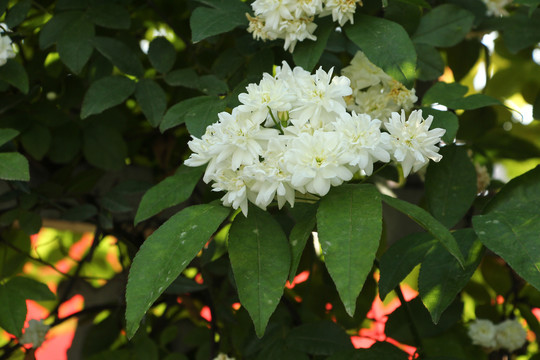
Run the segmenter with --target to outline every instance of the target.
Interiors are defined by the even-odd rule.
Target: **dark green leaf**
[[[409,358],[408,354],[388,342],[377,342],[367,349],[359,349],[351,350],[347,352],[343,352],[337,353],[330,357],[326,360],[384,360],[405,360]]]
[[[335,323],[330,321],[322,321],[315,323],[308,323],[292,329],[287,336],[286,343],[290,348],[314,355],[323,355],[328,356],[340,351],[348,350],[353,348],[350,338],[344,330],[344,329]]]
[[[431,5],[425,0],[398,0],[398,1],[414,5],[416,5],[420,6],[424,8],[431,9]]]
[[[428,105],[436,103],[443,105],[454,100],[458,99],[462,99],[468,91],[467,87],[458,83],[453,83],[437,82],[426,92],[422,100],[422,105]]]
[[[467,283],[480,263],[483,252],[483,247],[481,242],[477,240],[476,235],[473,230],[469,229],[459,230],[453,233],[463,254],[466,254],[466,261],[464,270],[457,261],[439,244],[428,254],[422,263],[419,275],[418,284],[420,295],[424,304],[429,311],[434,323],[438,323],[441,315],[452,302]]]
[[[121,71],[125,73],[139,77],[142,77],[144,70],[141,62],[136,53],[124,43],[116,39],[107,37],[96,37],[93,42],[97,50],[110,61],[115,66]]]
[[[205,133],[206,127],[218,121],[218,113],[226,110],[226,102],[216,97],[204,96],[185,100],[171,107],[166,113],[160,126],[162,132],[185,122],[188,130],[192,136],[200,137]]]
[[[462,40],[472,27],[474,20],[474,15],[470,12],[452,4],[443,4],[433,9],[422,17],[418,28],[413,36],[413,41],[416,43],[426,44],[438,47],[449,47],[455,45]]]
[[[427,203],[430,213],[443,224],[449,228],[455,225],[467,212],[471,206],[476,196],[477,190],[477,177],[475,168],[470,159],[467,153],[467,149],[462,146],[449,145],[440,149],[439,153],[443,156],[442,160],[437,163],[432,163],[428,166],[425,183]]]
[[[456,137],[459,126],[459,121],[457,116],[453,112],[436,110],[437,109],[423,107],[422,109],[424,118],[430,115],[434,116],[433,117],[433,121],[430,128],[432,129],[437,128],[442,128],[447,130],[441,139],[445,142],[449,144],[453,143],[453,142]]]
[[[126,293],[126,331],[129,338],[133,337],[139,326],[139,322],[153,303],[163,292],[180,274],[201,249],[229,213],[229,209],[216,205],[207,204],[188,207],[172,217],[146,239],[133,261],[129,275]]]
[[[147,219],[170,207],[178,204],[188,199],[205,169],[204,167],[193,168],[182,165],[175,174],[165,179],[148,190],[144,195],[139,205],[137,213],[134,220],[135,224]]]
[[[60,37],[64,31],[66,27],[82,18],[84,14],[79,11],[69,11],[56,14],[43,26],[40,32],[39,39],[39,44],[41,49],[45,49],[54,44]]]
[[[465,261],[456,241],[448,229],[434,218],[425,210],[411,203],[395,198],[390,197],[384,194],[381,199],[388,205],[408,216],[434,236],[458,261],[462,265],[464,265]]]
[[[428,233],[416,233],[404,237],[392,245],[381,257],[379,265],[380,272],[379,289],[379,294],[382,300],[389,293],[396,288],[399,284],[423,259],[429,250],[436,244],[436,240]]]
[[[29,89],[29,83],[28,76],[24,67],[18,62],[14,59],[8,59],[4,65],[0,67],[0,79],[12,85],[17,88],[23,93],[27,94]]]
[[[355,24],[345,29],[347,35],[366,55],[374,64],[380,67],[392,77],[410,88],[413,84],[415,77],[415,72],[417,56],[413,45],[406,31],[398,24],[391,21],[380,18],[364,15],[358,15],[355,19]]]
[[[313,208],[305,214],[294,226],[289,236],[289,241],[291,249],[291,263],[289,275],[289,281],[292,282],[296,274],[299,263],[304,249],[306,245],[306,243],[315,227],[316,223],[316,209]]]
[[[399,24],[406,30],[409,35],[413,34],[418,26],[422,13],[421,7],[417,5],[399,1],[391,1],[384,9],[384,18],[390,20]]]
[[[356,301],[365,281],[366,277],[371,270],[379,244],[382,228],[382,206],[378,190],[372,185],[345,185],[333,189],[321,201],[317,213],[317,220],[319,240],[325,257],[325,264],[335,284],[341,299],[349,315],[354,316]]]
[[[198,84],[197,88],[204,93],[210,95],[223,95],[227,93],[229,89],[227,83],[213,75],[206,75],[201,77],[197,80]]]
[[[535,11],[530,14],[524,9],[520,9],[521,11],[516,12],[506,19],[505,25],[502,33],[505,45],[511,53],[516,53],[530,46],[533,46],[540,41],[540,29],[538,25],[540,18],[540,11]]]
[[[269,319],[280,301],[289,272],[290,260],[290,249],[287,239],[280,226],[269,213],[256,207],[250,207],[247,219],[240,213],[235,219],[229,231],[229,256],[235,280],[240,301],[250,314],[258,337],[263,337]]]
[[[37,160],[41,160],[46,155],[49,150],[51,143],[51,133],[48,128],[42,125],[35,123],[27,130],[21,135],[21,141],[24,148],[29,154]]]
[[[52,140],[48,156],[53,163],[69,163],[74,157],[78,155],[82,143],[81,136],[81,132],[79,126],[72,122],[70,122],[62,126],[52,129]]]
[[[28,259],[26,254],[30,252],[31,246],[30,237],[21,230],[12,229],[2,233],[3,241],[0,242],[0,278],[6,278],[22,271],[23,265],[26,263]],[[2,226],[9,225],[15,220],[16,214],[16,209],[12,214],[11,219],[8,219],[7,224],[3,221],[6,214],[10,213],[5,211],[1,217],[0,215],[0,223]]]
[[[19,131],[12,129],[7,128],[5,129],[0,129],[0,146],[4,145],[5,144],[19,135]]]
[[[111,3],[99,3],[92,6],[88,9],[88,15],[91,20],[97,25],[103,27],[114,29],[129,29],[130,25],[130,16],[128,11],[123,7],[117,4]]]
[[[170,71],[175,63],[176,57],[176,51],[173,45],[164,37],[157,37],[152,40],[149,46],[148,55],[150,61],[152,65],[158,71],[162,73],[166,73]]]
[[[84,221],[89,219],[93,217],[98,213],[97,209],[94,205],[88,204],[83,204],[74,207],[66,211],[62,214],[62,218],[69,221]]]
[[[8,5],[9,0],[0,0],[0,15],[3,15]]]
[[[126,100],[134,91],[136,87],[136,83],[126,77],[120,76],[109,76],[100,79],[92,83],[84,97],[81,112],[81,118],[83,119],[91,115],[98,114],[109,108],[110,108],[119,104]]]
[[[155,81],[148,79],[143,79],[138,82],[135,92],[135,97],[147,119],[153,127],[157,127],[161,121],[165,112],[167,103],[166,95],[164,91]]]
[[[40,215],[35,212],[30,211],[21,209],[18,213],[18,218],[19,224],[21,228],[26,234],[30,235],[37,234],[40,230],[42,226],[42,221]]]
[[[197,283],[195,280],[189,279],[181,275],[173,281],[168,287],[165,291],[165,293],[170,294],[175,294],[179,295],[187,293],[191,293],[204,290],[208,287],[206,285]]]
[[[537,95],[533,105],[533,118],[537,120],[540,120],[540,91]]]
[[[27,311],[25,298],[11,292],[6,285],[0,283],[0,302],[2,305],[0,308],[0,327],[12,334],[18,337],[22,336],[22,330],[26,317]]]
[[[9,180],[30,181],[29,166],[27,159],[21,154],[15,152],[9,153],[0,153],[0,179],[5,180]]]
[[[127,146],[120,133],[115,128],[98,123],[85,128],[83,135],[83,152],[88,162],[96,167],[107,170],[114,170],[122,168],[125,164],[125,159],[127,156]]]
[[[318,25],[314,35],[318,37],[316,41],[310,41],[306,40],[297,44],[293,53],[293,58],[296,65],[301,67],[310,72],[312,71],[319,60],[325,48],[331,33],[335,27],[330,18],[322,18]]]
[[[415,44],[415,48],[418,56],[418,79],[425,81],[434,80],[441,76],[444,72],[445,64],[438,50],[431,46],[423,44]]]
[[[39,301],[55,300],[56,296],[49,289],[45,284],[30,278],[18,276],[9,280],[5,285],[6,289],[14,295],[27,299]]]
[[[190,20],[190,25],[192,32],[192,41],[195,43],[209,37],[230,31],[239,26],[243,26],[247,27],[248,21],[245,14],[251,9],[244,3],[239,0],[218,0],[209,2],[213,8],[205,7],[197,7],[192,13]]]
[[[181,69],[175,70],[165,75],[164,79],[166,83],[172,86],[182,86],[190,88],[198,88],[198,77],[197,73],[193,69],[189,68],[184,68],[186,69]]]
[[[30,0],[18,0],[7,12],[4,22],[8,28],[14,28],[25,20],[27,14],[31,7],[32,1]]]
[[[461,99],[452,99],[443,105],[447,106],[452,109],[456,109],[471,110],[489,106],[498,105],[503,105],[500,101],[490,96],[482,94],[474,94]]]
[[[70,70],[77,74],[80,73],[92,54],[94,46],[93,46],[92,42],[94,38],[95,31],[93,23],[83,15],[76,19],[74,19],[62,29],[60,35],[57,40],[57,50],[62,61]]]

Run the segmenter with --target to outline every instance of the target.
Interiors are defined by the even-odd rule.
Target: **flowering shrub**
[[[535,359],[540,335],[540,253],[537,241],[540,230],[540,32],[539,0],[208,0],[186,1],[150,0],[0,0],[0,304],[0,360],[26,358],[143,359],[447,359]],[[61,338],[70,344],[64,354],[45,353]],[[71,338],[62,332],[71,325]]]

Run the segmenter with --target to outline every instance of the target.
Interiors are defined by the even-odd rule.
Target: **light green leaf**
[[[127,74],[133,75],[139,77],[143,77],[144,69],[140,60],[134,51],[124,43],[116,39],[107,37],[96,37],[93,42],[97,50],[110,61],[115,66],[121,71]]]
[[[129,29],[131,21],[129,12],[123,7],[117,4],[111,3],[101,3],[97,4],[93,4],[88,10],[88,15],[92,22],[96,25],[103,27],[114,29]]]
[[[418,74],[418,79],[425,81],[434,80],[438,78],[444,73],[445,63],[440,54],[438,50],[431,46],[423,44],[415,44],[415,49],[417,53],[418,57],[418,66],[417,70]]]
[[[192,41],[195,43],[212,36],[227,32],[232,30],[238,26],[245,26],[247,29],[248,21],[245,14],[251,11],[248,5],[239,0],[216,0],[205,2],[213,7],[197,7],[192,13],[190,20],[190,25],[192,32]]]
[[[437,163],[432,163],[428,166],[425,183],[427,203],[430,213],[443,224],[449,228],[455,225],[468,211],[476,197],[477,189],[477,177],[475,168],[470,159],[467,153],[467,149],[462,146],[449,145],[440,149],[439,153],[443,156],[442,160]]]
[[[56,296],[49,289],[44,283],[35,280],[27,277],[18,276],[9,280],[9,281],[5,286],[12,294],[17,295],[25,299],[40,301],[55,300]]]
[[[259,338],[263,336],[269,319],[280,301],[289,272],[290,260],[290,249],[287,239],[280,226],[269,213],[256,207],[250,207],[247,219],[240,213],[235,219],[229,231],[229,256],[235,280],[240,301],[250,314],[255,327],[256,333]]]
[[[458,261],[464,267],[465,261],[456,241],[448,229],[434,218],[425,210],[411,203],[395,198],[386,195],[382,195],[382,200],[388,205],[408,216],[435,237]]]
[[[2,305],[0,308],[0,327],[10,333],[18,337],[22,336],[22,330],[25,320],[27,311],[25,298],[11,292],[6,285],[0,283],[0,302]]]
[[[135,82],[123,76],[109,76],[100,79],[92,83],[89,88],[84,97],[81,112],[81,118],[83,119],[91,115],[98,114],[125,101],[134,91],[136,87]]]
[[[458,294],[468,282],[478,266],[482,257],[483,249],[482,243],[478,240],[473,230],[469,229],[459,230],[453,233],[463,254],[466,254],[466,261],[464,270],[460,265],[441,245],[437,245],[427,256],[422,263],[419,275],[418,284],[420,296],[424,304],[430,313],[432,319],[435,324],[439,321],[441,315],[446,309],[455,299]]]
[[[42,160],[49,150],[51,143],[52,136],[50,130],[46,127],[42,125],[35,123],[21,135],[21,141],[24,148],[29,154],[37,160]]]
[[[349,335],[337,324],[331,321],[321,321],[314,323],[306,323],[290,330],[285,340],[287,346],[289,347],[309,354],[316,355],[328,356],[340,351],[346,351],[353,348]]]
[[[323,18],[318,21],[318,25],[314,35],[317,36],[316,41],[306,40],[297,44],[293,53],[293,59],[296,65],[301,67],[309,72],[313,71],[314,67],[318,62],[325,48],[331,33],[336,28],[330,18]]]
[[[366,277],[371,270],[379,244],[382,228],[382,205],[380,199],[380,194],[373,185],[345,185],[333,189],[321,200],[317,213],[317,220],[319,240],[325,257],[325,264],[336,286],[338,292],[347,312],[351,317],[355,314],[356,300],[364,284]]]
[[[448,111],[442,111],[426,107],[421,108],[423,113],[423,117],[426,118],[430,115],[434,116],[433,117],[433,121],[431,125],[430,129],[441,128],[447,130],[441,139],[445,142],[449,144],[453,143],[454,139],[456,138],[459,125],[459,120],[457,116],[452,112]]]
[[[83,133],[83,152],[86,159],[89,163],[99,168],[106,170],[116,170],[122,168],[125,164],[125,160],[127,156],[127,145],[119,132],[114,128],[100,123],[96,123],[86,127]]]
[[[149,46],[148,55],[150,61],[153,67],[158,71],[162,73],[166,73],[170,71],[175,63],[176,57],[176,51],[173,45],[164,37],[157,37],[152,40]]]
[[[94,26],[90,20],[83,15],[82,15],[76,19],[74,19],[62,29],[59,37],[57,40],[57,50],[62,61],[70,70],[77,74],[79,74],[91,56],[94,47],[92,43],[95,32]]]
[[[4,145],[5,144],[19,135],[19,131],[18,131],[14,129],[6,128],[4,129],[0,129],[0,146]]]
[[[413,85],[415,77],[415,72],[417,56],[413,45],[407,33],[402,26],[394,22],[381,18],[364,15],[356,15],[354,25],[345,28],[346,35],[359,47],[374,64],[380,67],[391,76],[409,88]]]
[[[174,175],[168,177],[148,190],[143,196],[138,208],[134,223],[136,224],[151,217],[172,206],[179,204],[188,199],[206,167],[200,167],[194,168],[181,165]]]
[[[134,259],[130,270],[126,293],[126,329],[128,338],[132,338],[139,327],[140,320],[153,303],[180,274],[197,254],[228,215],[230,210],[219,205],[205,204],[188,207],[173,216],[145,240]]]
[[[5,180],[9,180],[30,181],[29,166],[27,159],[22,155],[13,151],[8,153],[0,153],[0,179]]]
[[[162,132],[185,122],[188,130],[192,136],[200,137],[205,133],[206,127],[218,121],[218,113],[226,110],[226,103],[217,97],[205,96],[185,100],[171,107],[166,113],[160,126]]]
[[[440,47],[449,47],[455,45],[461,41],[470,30],[474,21],[474,15],[470,12],[452,4],[443,4],[433,9],[422,17],[419,25],[413,37],[413,42]]]
[[[8,59],[6,63],[0,67],[0,79],[19,89],[22,93],[27,94],[29,89],[29,83],[28,76],[24,67],[18,62],[14,59]]]
[[[32,1],[30,0],[18,0],[12,7],[8,9],[6,16],[3,22],[5,23],[8,28],[14,28],[25,20],[27,14],[31,7]]]
[[[296,275],[298,266],[300,262],[303,251],[310,236],[316,225],[316,209],[315,207],[306,212],[294,226],[289,236],[289,241],[291,249],[291,264],[289,274],[289,280],[291,283]]]
[[[436,240],[428,233],[415,233],[404,237],[392,245],[381,257],[379,265],[380,272],[379,289],[379,296],[384,299],[386,295],[395,289],[399,284],[423,259],[429,250],[436,244]]]
[[[80,11],[66,11],[54,15],[42,28],[39,35],[39,45],[42,50],[47,48],[55,43],[60,37],[64,31],[65,28],[74,22],[78,21],[82,17],[84,16],[84,13]]]
[[[136,84],[135,97],[147,119],[153,127],[157,127],[161,121],[165,112],[167,103],[166,95],[164,91],[155,81],[148,79],[143,79]]]

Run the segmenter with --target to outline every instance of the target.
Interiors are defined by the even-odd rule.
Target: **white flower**
[[[8,59],[13,58],[16,56],[14,51],[10,37],[4,34],[0,35],[0,66],[4,65],[7,61]],[[4,24],[0,24],[0,31],[3,32],[7,30],[7,26]]]
[[[373,64],[362,51],[357,51],[357,52],[351,61],[350,65],[342,69],[341,73],[346,76],[351,80],[351,87],[359,90],[376,85],[384,81],[389,81],[393,79],[380,68]]]
[[[230,206],[234,209],[240,208],[246,217],[248,213],[248,187],[249,177],[245,177],[242,170],[237,171],[233,171],[229,169],[223,169],[213,176],[213,180],[216,182],[212,185],[214,191],[225,191],[226,193],[221,199],[225,206]]]
[[[408,119],[406,119],[405,112],[401,111],[401,117],[398,113],[394,112],[389,120],[385,125],[391,136],[392,154],[393,158],[402,165],[404,176],[407,177],[411,170],[416,171],[428,163],[430,159],[437,162],[441,160],[442,156],[438,154],[439,148],[436,146],[440,141],[446,130],[438,128],[431,130],[429,128],[433,120],[433,116],[423,119],[421,110],[416,110],[411,113]]]
[[[278,30],[280,22],[284,19],[289,19],[291,20],[295,18],[291,13],[291,5],[294,0],[255,0],[251,5],[254,11],[255,15],[261,15],[265,20],[265,26],[274,31]]]
[[[228,355],[223,353],[219,353],[218,356],[213,359],[214,360],[235,360],[235,358],[229,357],[228,356]]]
[[[19,341],[22,344],[32,344],[33,348],[38,348],[44,342],[45,338],[50,326],[43,324],[43,320],[35,320],[33,319],[29,321],[28,325]]]
[[[479,345],[486,348],[495,348],[496,346],[495,333],[496,335],[496,328],[494,324],[488,320],[478,319],[469,325],[468,334],[472,341],[474,345]]]
[[[291,20],[285,20],[280,23],[279,29],[285,41],[284,45],[284,49],[293,52],[297,42],[302,41],[306,39],[312,40],[316,40],[318,38],[313,34],[317,27],[317,26],[313,21],[313,17],[302,17]]]
[[[519,321],[509,319],[495,326],[496,332],[495,336],[497,347],[506,349],[511,352],[512,352],[522,347],[526,342],[527,333]]]
[[[327,194],[331,186],[337,186],[351,179],[353,174],[346,165],[345,151],[341,137],[336,132],[325,132],[317,130],[312,136],[306,133],[302,133],[296,138],[291,141],[290,147],[285,156],[285,160],[288,171],[292,174],[291,183],[294,188],[303,193],[307,190],[308,192],[322,196]]]
[[[341,27],[348,21],[352,24],[354,23],[353,15],[355,14],[357,4],[362,6],[362,0],[326,0],[325,3],[325,7],[321,15],[323,16],[327,15],[332,14],[332,18],[334,22],[337,21]]]
[[[505,7],[511,3],[512,3],[512,0],[482,0],[485,4],[487,8],[486,13],[487,16],[508,16],[509,14],[505,8]]]
[[[380,129],[381,125],[381,121],[377,119],[372,119],[368,114],[357,114],[353,112],[351,116],[346,112],[335,124],[336,132],[340,133],[345,142],[348,149],[344,156],[349,165],[357,167],[367,175],[371,175],[373,171],[373,162],[378,161],[387,162],[391,160],[388,151],[390,147],[390,137],[388,133],[381,133]]]

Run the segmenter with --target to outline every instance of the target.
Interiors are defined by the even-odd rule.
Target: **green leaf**
[[[67,26],[77,21],[83,17],[84,13],[80,11],[66,11],[54,15],[42,28],[39,35],[39,45],[42,50],[47,48],[57,42]]]
[[[388,342],[377,342],[367,349],[361,349],[363,348],[338,353],[326,359],[328,360],[400,360],[405,360],[409,358],[407,353],[393,345]]]
[[[18,273],[22,271],[24,265],[28,259],[26,254],[30,253],[31,245],[30,237],[21,230],[11,228],[10,230],[2,232],[3,241],[0,244],[0,278],[3,279]],[[9,219],[8,224],[2,223],[3,217],[10,212],[5,212],[0,219],[0,223],[2,226],[11,224],[15,218]],[[16,215],[16,209],[13,214]]]
[[[162,132],[185,122],[188,130],[192,136],[200,137],[205,133],[206,127],[218,121],[218,113],[226,110],[226,103],[217,97],[203,96],[185,100],[171,107],[166,113],[160,126]]]
[[[37,160],[41,161],[46,154],[49,150],[51,143],[51,138],[52,140],[50,129],[42,125],[35,123],[27,130],[21,135],[21,141],[24,148],[29,154]]]
[[[293,227],[289,236],[289,241],[291,249],[291,264],[289,274],[289,280],[291,283],[296,275],[298,266],[300,262],[303,251],[306,245],[306,243],[315,227],[316,223],[316,207],[308,211]]]
[[[145,116],[153,127],[157,127],[161,121],[165,112],[167,104],[166,95],[164,91],[155,81],[148,79],[143,79],[136,84],[135,97]]]
[[[238,26],[243,26],[247,27],[248,21],[245,14],[249,12],[250,8],[246,4],[239,0],[216,0],[206,2],[213,7],[197,7],[192,13],[190,20],[190,25],[192,32],[192,41],[195,43],[212,36],[227,32],[232,30]]]
[[[7,128],[5,129],[0,129],[0,146],[4,145],[5,144],[19,135],[19,131],[12,129]]]
[[[98,3],[100,4],[95,4],[88,9],[88,15],[94,24],[102,27],[114,29],[129,29],[131,21],[129,12],[123,7],[117,4],[111,3]]]
[[[446,227],[435,219],[425,210],[411,203],[395,198],[386,195],[382,195],[382,200],[388,205],[408,216],[435,237],[458,261],[464,267],[465,261],[457,243],[455,239]]]
[[[331,321],[321,321],[316,323],[306,323],[290,330],[285,340],[287,346],[293,349],[299,350],[308,354],[328,356],[340,351],[345,351],[353,348],[350,338],[347,334],[344,329],[337,324]]]
[[[229,231],[229,256],[235,280],[240,301],[249,313],[254,324],[256,333],[259,338],[263,336],[269,319],[279,302],[289,273],[290,261],[290,249],[287,239],[280,226],[269,213],[253,206],[249,210],[249,214],[247,218],[240,214],[235,219]]]
[[[474,21],[474,15],[470,12],[452,4],[443,4],[433,9],[422,17],[419,25],[413,37],[413,41],[417,43],[430,45],[438,47],[449,47],[455,45],[460,42],[471,29]]]
[[[425,183],[427,203],[430,213],[443,224],[449,228],[455,225],[468,211],[476,197],[477,189],[477,177],[475,168],[470,159],[467,153],[467,149],[462,146],[449,145],[440,149],[439,153],[443,156],[442,160],[437,163],[432,163],[428,166]]]
[[[431,5],[425,0],[398,0],[398,1],[409,4],[421,6],[421,7],[431,9]]]
[[[314,35],[318,37],[316,41],[308,41],[307,39],[297,44],[293,53],[293,58],[295,64],[310,72],[312,71],[319,60],[325,48],[331,33],[335,27],[330,18],[321,18]]]
[[[183,69],[178,69],[166,74],[164,79],[167,84],[171,86],[182,86],[197,89],[198,87],[198,81],[199,77],[193,69],[189,68]]]
[[[540,42],[540,30],[538,26],[538,23],[540,19],[540,12],[536,11],[530,12],[523,8],[524,9],[519,9],[511,16],[507,18],[503,26],[502,35],[506,46],[511,53],[516,53]]]
[[[374,64],[380,67],[388,74],[409,88],[413,85],[415,77],[415,72],[417,56],[413,45],[407,33],[402,26],[394,22],[384,19],[376,17],[364,15],[356,15],[354,25],[345,28],[346,35],[359,47]]]
[[[432,129],[437,128],[442,128],[447,130],[441,139],[445,142],[449,144],[453,143],[454,139],[456,138],[459,125],[459,120],[457,116],[452,112],[448,111],[442,111],[431,108],[423,107],[421,109],[423,113],[423,117],[425,118],[430,115],[434,116],[433,117],[433,121],[430,128]]]
[[[379,296],[384,299],[386,295],[395,289],[399,284],[423,259],[429,250],[436,244],[436,240],[428,233],[416,233],[405,236],[395,243],[381,256],[379,266],[380,271],[379,290]]]
[[[5,180],[9,180],[30,181],[29,166],[27,159],[22,155],[18,153],[14,152],[8,153],[0,153],[0,179]]]
[[[86,159],[89,163],[101,169],[108,170],[116,170],[122,168],[125,164],[125,160],[127,156],[127,145],[119,132],[115,128],[99,123],[88,126],[84,129],[83,136],[83,152]]]
[[[9,280],[9,282],[4,286],[13,294],[19,296],[25,299],[40,301],[55,300],[56,296],[49,289],[45,284],[30,278],[18,276]]]
[[[0,15],[3,15],[8,5],[9,1],[10,0],[0,0]]]
[[[536,168],[510,181],[495,197],[486,208],[487,214],[473,217],[473,228],[484,245],[501,257],[524,279],[540,290],[540,245],[538,241],[540,230],[540,165]]]
[[[29,89],[29,83],[28,76],[24,67],[18,62],[14,59],[8,59],[4,65],[0,67],[0,79],[19,89],[22,93],[27,94]]]
[[[39,214],[35,212],[22,209],[20,209],[17,218],[19,222],[21,228],[26,234],[30,235],[37,234],[40,230],[42,226],[42,220]]]
[[[170,71],[175,63],[176,57],[176,51],[173,45],[164,37],[157,37],[152,40],[149,46],[148,55],[150,62],[154,68],[158,71],[162,73],[166,73]]]
[[[0,302],[2,305],[0,308],[0,327],[17,337],[21,337],[27,311],[25,298],[11,292],[7,285],[0,284]]]
[[[453,83],[437,82],[427,91],[422,99],[422,105],[428,105],[436,103],[443,105],[454,100],[458,99],[462,99],[468,91],[467,87],[458,83]]]
[[[469,96],[462,99],[453,99],[449,101],[444,105],[452,109],[456,109],[471,110],[489,106],[498,105],[503,105],[499,100],[487,95],[481,94],[474,94]]]
[[[415,44],[415,49],[417,53],[418,57],[418,66],[417,70],[418,74],[418,79],[425,81],[434,80],[438,78],[444,73],[445,63],[440,54],[438,50],[431,46],[423,44]]]
[[[418,284],[420,295],[424,304],[429,311],[432,319],[435,324],[438,322],[442,314],[453,301],[469,280],[475,271],[479,264],[483,254],[483,247],[481,242],[477,238],[473,230],[471,228],[453,232],[462,253],[467,254],[464,269],[442,246],[437,245],[426,257],[422,263],[419,275]]]
[[[25,19],[27,14],[31,7],[32,1],[30,0],[18,0],[7,12],[6,16],[3,22],[5,23],[8,28],[13,28],[22,23]]]
[[[138,208],[134,223],[136,224],[151,217],[172,206],[179,204],[188,199],[206,167],[200,167],[194,168],[181,165],[174,175],[168,177],[148,190],[143,196]]]
[[[533,119],[540,120],[540,91],[537,95],[533,105]]]
[[[70,70],[77,74],[79,74],[91,56],[94,47],[91,41],[94,39],[95,31],[94,26],[91,21],[83,15],[72,21],[63,28],[57,41],[57,50],[62,61]]]
[[[84,97],[81,112],[81,118],[84,119],[91,115],[98,114],[105,110],[122,103],[134,92],[136,85],[132,80],[122,76],[109,76],[100,79],[92,83],[89,88]]]
[[[153,303],[180,274],[210,238],[229,213],[229,209],[217,205],[205,204],[187,207],[172,217],[146,239],[134,259],[130,270],[126,293],[126,329],[128,338],[132,338],[139,327],[139,322]]]
[[[105,37],[96,37],[93,42],[97,50],[122,72],[139,77],[143,77],[144,69],[140,60],[135,52],[123,42],[113,38]]]
[[[356,300],[364,284],[366,277],[372,268],[382,231],[382,205],[380,199],[380,194],[374,185],[345,185],[333,189],[321,200],[317,213],[317,219],[319,239],[325,259],[325,264],[335,284],[348,315],[353,316],[355,312]]]

